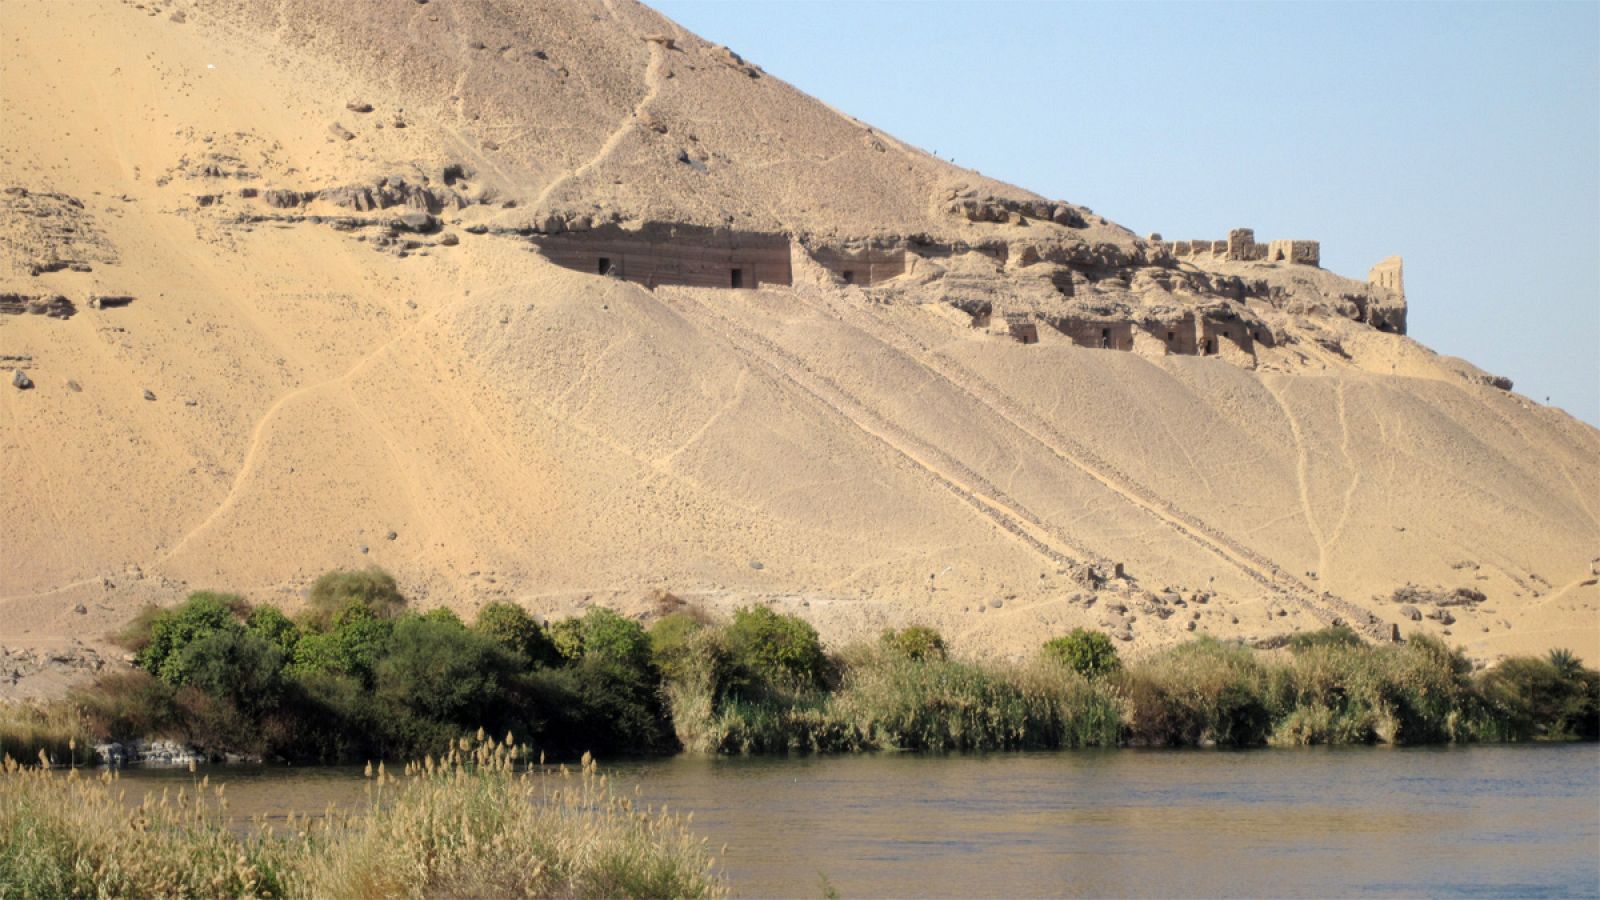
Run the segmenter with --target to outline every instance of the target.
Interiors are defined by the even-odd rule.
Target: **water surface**
[[[647,801],[694,813],[694,830],[729,849],[722,862],[737,893],[747,896],[820,896],[823,875],[844,897],[969,896],[1600,896],[1600,749],[1593,745],[1403,749],[1371,748],[1247,751],[1093,751],[937,756],[883,754],[779,759],[672,758],[607,765],[618,785],[639,784]],[[212,769],[213,782],[226,781],[234,816],[279,816],[364,803],[359,769]],[[146,771],[127,775],[130,791],[192,776]]]

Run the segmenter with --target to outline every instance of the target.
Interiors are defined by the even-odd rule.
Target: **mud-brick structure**
[[[1403,275],[1403,258],[1397,255],[1387,258],[1374,265],[1369,271],[1368,283],[1373,286],[1384,288],[1403,298],[1405,294]]]
[[[635,230],[611,224],[584,231],[532,235],[531,239],[544,257],[563,267],[592,274],[613,277],[653,287],[660,285],[752,289],[765,285],[792,285],[790,245],[787,235],[744,232],[668,223],[649,223]]]
[[[1280,262],[1320,267],[1320,243],[1316,241],[1283,239],[1262,243],[1256,241],[1253,229],[1237,228],[1231,230],[1226,241],[1205,240],[1155,241],[1177,258],[1208,258],[1248,262],[1253,261]]]

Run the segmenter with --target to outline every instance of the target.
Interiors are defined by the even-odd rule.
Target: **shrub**
[[[292,657],[295,647],[301,636],[300,628],[280,610],[276,606],[264,605],[253,608],[246,619],[246,627],[280,649],[288,657]]]
[[[691,641],[700,632],[706,630],[706,626],[694,616],[680,611],[666,615],[653,624],[648,633],[651,660],[668,680],[680,680],[687,676],[694,663],[691,654]]]
[[[732,662],[747,682],[799,687],[821,687],[825,678],[827,662],[816,631],[810,624],[797,617],[779,614],[766,607],[749,606],[738,610],[726,631],[726,639]]]
[[[197,637],[168,659],[163,668],[163,679],[175,685],[193,687],[217,699],[226,701],[246,713],[259,713],[276,705],[282,696],[285,656],[281,649],[257,633],[241,628],[215,630]]]
[[[394,625],[393,621],[378,619],[364,603],[353,603],[344,608],[329,631],[306,633],[296,645],[292,668],[296,677],[317,672],[351,675],[370,687],[376,665],[387,652]]]
[[[579,620],[583,654],[585,658],[597,657],[645,672],[650,668],[650,641],[641,624],[604,607],[593,607]]]
[[[895,656],[915,661],[932,660],[941,660],[947,658],[947,648],[941,635],[934,629],[923,626],[909,626],[898,631],[891,629],[885,631],[880,638],[880,643],[886,651]]]
[[[545,748],[562,755],[574,755],[590,749],[597,753],[650,753],[675,749],[674,739],[668,727],[656,682],[644,672],[601,655],[587,656],[568,666],[537,670],[529,676],[530,706],[543,716],[540,739]]]
[[[1084,677],[1100,677],[1117,671],[1121,666],[1119,655],[1110,638],[1102,632],[1078,628],[1066,635],[1049,641],[1044,645],[1043,651],[1046,657],[1062,663]]]
[[[87,725],[95,735],[122,742],[140,738],[165,737],[181,732],[174,688],[142,669],[102,675],[91,688],[75,691],[71,696],[71,702],[82,710]]]
[[[329,627],[335,618],[352,601],[364,606],[377,618],[386,619],[395,617],[404,609],[406,602],[392,576],[376,567],[358,571],[332,571],[320,576],[308,591],[307,604],[303,617],[309,628],[323,630]]]
[[[1317,630],[1296,634],[1290,637],[1287,644],[1291,651],[1298,654],[1313,648],[1325,646],[1362,646],[1364,641],[1347,625],[1337,625]]]
[[[180,605],[148,617],[148,634],[142,639],[143,647],[135,655],[136,665],[157,675],[172,684],[180,684],[176,671],[168,669],[169,661],[190,642],[203,635],[218,630],[242,630],[241,619],[249,607],[239,595],[202,592],[194,592]]]
[[[1211,638],[1202,638],[1170,650],[1126,672],[1120,681],[1129,705],[1126,718],[1128,737],[1136,743],[1159,746],[1202,745],[1248,746],[1264,743],[1271,732],[1272,716],[1266,702],[1268,681],[1253,652],[1241,646],[1223,644]]]
[[[567,618],[551,624],[546,631],[561,662],[572,662],[581,658],[584,652],[583,631],[582,621],[577,618]]]
[[[492,602],[479,610],[473,628],[494,640],[507,650],[521,656],[532,666],[556,665],[561,657],[545,630],[520,605],[504,602]]]
[[[1546,658],[1518,657],[1507,659],[1478,677],[1477,688],[1484,701],[1489,736],[1510,740],[1600,738],[1600,673],[1585,669],[1569,651],[1554,650]]]

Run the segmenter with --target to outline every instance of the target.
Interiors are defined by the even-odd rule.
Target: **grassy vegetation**
[[[119,799],[122,787],[112,772],[97,778],[6,761],[0,775],[0,895],[27,897],[91,896],[296,897],[341,898],[466,896],[653,897],[718,897],[728,893],[708,851],[678,817],[639,808],[613,792],[587,756],[578,772],[523,767],[521,748],[480,736],[476,743],[463,740],[440,759],[406,766],[399,778],[369,767],[369,808],[364,814],[340,818],[291,820],[278,829],[261,823],[244,834],[228,828],[224,787],[204,781],[133,804]]]
[[[142,613],[124,637],[136,654],[137,670],[104,676],[64,709],[0,712],[0,747],[18,758],[82,759],[90,740],[167,737],[209,753],[251,753],[294,761],[398,759],[436,752],[472,726],[528,735],[528,744],[549,755],[670,752],[749,753],[981,750],[1125,745],[1176,746],[1583,739],[1600,737],[1600,675],[1565,652],[1510,660],[1476,675],[1463,657],[1433,638],[1371,647],[1344,627],[1298,635],[1283,650],[1259,651],[1204,638],[1126,663],[1106,634],[1080,629],[1051,640],[1026,664],[981,663],[952,658],[938,632],[919,625],[885,632],[878,641],[828,653],[810,624],[766,607],[745,607],[722,623],[675,600],[647,632],[638,622],[598,607],[580,617],[542,625],[511,603],[490,604],[468,625],[447,610],[413,613],[387,574],[332,573],[315,582],[307,612],[296,620],[228,594],[198,592],[176,607]]]

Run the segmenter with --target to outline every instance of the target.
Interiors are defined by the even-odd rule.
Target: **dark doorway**
[[[732,288],[738,289],[743,287],[743,271],[740,267],[731,269],[730,282]]]
[[[842,277],[845,284],[855,284],[855,276],[853,270],[843,270]]]
[[[598,257],[598,274],[604,276],[610,274],[611,268],[611,263],[609,258],[605,257]]]
[[[1209,338],[1205,340],[1204,351],[1206,355],[1212,355],[1216,353],[1216,343],[1215,339]]]

